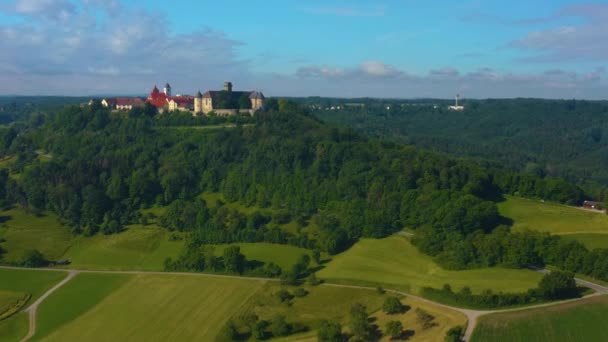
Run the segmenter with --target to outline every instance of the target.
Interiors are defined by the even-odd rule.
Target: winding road
[[[273,278],[247,277],[199,273],[177,272],[132,271],[106,271],[63,269],[39,268],[38,269],[0,266],[0,269],[16,269],[42,271],[60,271],[68,273],[67,277],[48,290],[24,311],[29,314],[29,329],[28,333],[20,342],[25,342],[32,338],[36,332],[36,318],[38,306],[55,291],[67,283],[79,273],[122,274],[175,275],[235,279],[241,279],[265,281],[279,281],[279,279]],[[520,307],[511,309],[483,310],[478,310],[466,309],[443,304],[426,299],[412,294],[390,289],[385,289],[386,292],[392,293],[408,297],[443,308],[459,312],[463,314],[467,317],[468,323],[462,340],[469,341],[480,316],[496,313],[519,311],[558,305],[570,302],[578,301],[587,298],[608,294],[608,288],[598,284],[584,280],[575,278],[577,284],[593,289],[595,292],[585,297],[530,306]],[[377,288],[364,286],[337,284],[331,283],[324,283],[320,286],[326,286],[344,288],[351,288],[364,290],[377,291]],[[542,273],[549,273],[550,270],[540,269],[535,270]]]

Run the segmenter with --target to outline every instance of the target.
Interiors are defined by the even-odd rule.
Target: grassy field
[[[164,270],[163,262],[166,257],[176,257],[182,249],[184,241],[169,241],[169,232],[161,228],[152,225],[148,226],[132,225],[124,232],[108,236],[100,234],[90,237],[77,237],[64,256],[71,261],[70,268],[81,269],[130,270],[144,270],[153,271]]]
[[[225,279],[198,276],[170,275],[132,275],[130,279],[85,312],[63,324],[40,340],[45,341],[116,341],[120,340],[139,341],[188,341],[193,340],[212,341],[229,318],[233,316],[247,300],[263,287],[264,282],[251,280]],[[83,299],[84,294],[77,290],[87,284],[77,284],[77,288],[68,288],[60,294],[64,303],[76,303]],[[56,307],[65,318],[74,314],[65,314],[68,308]],[[41,316],[41,320],[49,319]]]
[[[7,240],[1,244],[7,253],[3,255],[3,261],[7,262],[20,260],[26,250],[33,249],[37,249],[42,252],[44,256],[52,260],[60,259],[70,245],[73,238],[68,227],[62,226],[55,214],[49,213],[45,213],[41,216],[29,214],[19,208],[0,212],[0,217],[2,217],[4,222],[0,225],[0,236]]]
[[[400,320],[414,335],[413,341],[441,341],[449,328],[458,325],[464,325],[467,318],[459,313],[409,298],[402,298],[402,303],[409,307],[408,311],[403,314],[388,316],[381,312],[382,305],[388,294],[381,294],[375,291],[327,286],[303,287],[309,292],[307,296],[299,298],[293,298],[289,305],[280,302],[275,295],[282,288],[280,284],[268,283],[244,308],[239,315],[249,312],[254,312],[260,319],[271,320],[278,315],[284,315],[288,322],[303,324],[312,330],[277,340],[282,341],[316,341],[316,324],[323,319],[339,322],[346,328],[349,323],[349,310],[356,303],[364,304],[381,331],[388,320]],[[437,327],[424,331],[416,321],[414,308],[421,308],[436,316]],[[294,291],[293,287],[286,287],[287,291]]]
[[[608,248],[608,215],[601,213],[587,211],[572,207],[558,204],[541,202],[537,200],[532,200],[508,196],[506,200],[498,204],[499,211],[504,216],[510,218],[514,221],[512,231],[521,231],[527,229],[541,231],[559,235],[563,235],[568,238],[579,240],[589,248]]]
[[[12,316],[7,319],[0,321],[0,341],[7,342],[17,342],[21,340],[27,334],[28,330],[28,319],[27,314],[23,312]]]
[[[31,296],[30,302],[38,298],[47,290],[67,276],[66,272],[54,271],[41,272],[41,271],[18,270],[0,269],[0,291],[23,293],[29,293]]]
[[[411,244],[407,238],[400,236],[393,236],[383,239],[363,239],[346,252],[336,256],[318,274],[319,278],[338,283],[356,283],[370,285],[381,285],[418,294],[423,286],[429,286],[439,288],[448,282],[456,292],[465,286],[469,286],[473,292],[478,293],[486,289],[490,289],[494,291],[517,292],[536,287],[541,278],[540,274],[532,271],[495,268],[455,271],[444,270],[429,257],[421,253]]]
[[[21,296],[29,293],[31,297],[27,305],[41,296],[47,290],[67,276],[65,272],[54,272],[50,271],[46,272],[21,270],[14,270],[0,269],[0,312],[3,303],[13,299],[17,296]],[[19,313],[4,320],[0,321],[0,341],[18,341],[27,334],[28,326],[27,314]]]
[[[22,292],[8,291],[4,291],[0,290],[0,315],[10,308],[17,302],[24,297],[24,293]]]
[[[240,246],[241,250],[248,260],[256,260],[266,263],[273,262],[285,270],[289,269],[297,262],[301,255],[306,254],[312,257],[312,251],[294,246],[265,243],[235,243],[234,245]],[[215,245],[216,253],[218,256],[222,255],[224,249],[231,245]]]
[[[41,304],[38,310],[37,330],[33,340],[39,340],[48,335],[53,331],[70,322],[91,309],[123,285],[133,277],[129,275],[103,274],[87,274],[83,273],[78,275],[65,285],[55,292]]]
[[[579,342],[594,341],[608,341],[608,330],[606,326],[606,316],[608,312],[608,297],[596,297],[580,301],[547,308],[537,309],[501,314],[496,314],[480,318],[479,324],[472,337],[472,341],[536,342],[549,341]]]

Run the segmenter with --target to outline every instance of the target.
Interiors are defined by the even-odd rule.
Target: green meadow
[[[35,300],[43,294],[47,290],[67,276],[66,272],[60,271],[44,271],[4,269],[0,269],[0,291],[20,293],[26,293],[31,295],[30,302]]]
[[[589,248],[608,248],[608,215],[600,212],[594,212],[559,204],[542,202],[537,200],[533,200],[516,197],[507,196],[505,201],[498,204],[499,212],[504,216],[513,220],[514,224],[512,228],[513,231],[521,231],[526,229],[552,233],[553,234],[562,235],[566,238],[571,239],[575,239],[583,243]]]
[[[12,209],[0,212],[1,221],[0,228],[0,237],[4,238],[6,241],[0,244],[7,251],[2,257],[2,261],[7,262],[20,260],[26,250],[36,249],[43,253],[43,255],[51,260],[57,260],[62,257],[69,247],[73,238],[68,227],[62,225],[55,214],[45,212],[40,215],[36,215],[28,213],[21,209]]]
[[[21,308],[24,308],[42,295],[47,290],[67,276],[66,272],[44,271],[14,270],[9,269],[0,269],[0,313],[3,311],[2,308],[8,306],[23,296],[29,294],[32,298]],[[20,312],[0,321],[0,341],[18,341],[27,334],[28,328],[28,319],[27,314]]]
[[[225,279],[194,275],[131,275],[123,280],[103,278],[101,274],[92,274],[89,278],[73,284],[67,284],[65,290],[49,296],[49,304],[57,296],[56,303],[77,303],[82,300],[89,301],[75,309],[60,306],[41,312],[39,320],[49,322],[43,336],[38,339],[44,341],[116,341],[120,340],[139,341],[212,341],[226,322],[257,292],[262,288],[265,282],[245,279]],[[102,292],[94,285],[100,281],[105,288]],[[60,319],[49,318],[49,315],[60,315]],[[95,295],[95,299],[86,299],[91,294]]]
[[[381,309],[386,298],[393,295],[372,290],[336,287],[327,285],[317,286],[303,286],[308,293],[305,297],[293,297],[288,304],[281,302],[275,294],[282,289],[293,292],[294,287],[284,287],[276,283],[268,283],[243,308],[237,316],[236,322],[238,326],[238,317],[253,312],[261,319],[270,321],[278,315],[284,316],[287,322],[302,324],[311,330],[281,339],[279,341],[316,341],[316,332],[315,328],[320,320],[329,320],[341,323],[346,328],[349,323],[349,311],[352,306],[357,303],[365,305],[374,322],[383,330],[386,323],[390,320],[400,320],[408,330],[413,331],[416,340],[423,341],[441,341],[450,327],[466,324],[466,317],[460,313],[407,297],[401,299],[402,303],[410,308],[406,312],[390,316],[383,313]],[[416,320],[415,309],[420,307],[435,316],[437,325],[432,329],[424,330]],[[240,331],[247,331],[241,325]],[[382,341],[389,341],[385,337]]]
[[[590,298],[580,301],[545,308],[490,315],[481,317],[472,337],[471,341],[523,342],[563,341],[568,342],[608,341],[608,330],[606,326],[606,316],[608,312],[608,296]]]
[[[0,341],[7,342],[17,342],[21,340],[27,334],[28,330],[28,317],[26,313],[22,312],[10,317],[4,320],[0,321]]]
[[[520,292],[536,287],[541,278],[539,273],[527,270],[520,270],[497,268],[491,268],[456,271],[445,270],[435,263],[432,258],[419,252],[410,242],[407,238],[400,236],[393,236],[383,239],[362,239],[346,252],[336,256],[318,274],[319,278],[338,283],[352,283],[376,286],[380,285],[393,289],[398,289],[418,294],[422,287],[428,286],[439,288],[446,284],[450,284],[454,290],[458,290],[465,286],[469,286],[473,292],[478,293],[487,289],[506,292]]]

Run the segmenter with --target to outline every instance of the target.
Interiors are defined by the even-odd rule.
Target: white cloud
[[[76,9],[73,3],[68,0],[17,0],[14,5],[14,11],[18,14],[30,16],[35,16],[53,20],[66,21],[75,13]]]
[[[565,7],[557,13],[555,17],[574,17],[581,18],[583,22],[577,25],[567,25],[531,32],[522,38],[513,42],[508,46],[537,54],[520,60],[530,62],[552,62],[575,61],[608,61],[608,15],[608,4],[595,4],[593,5],[578,5]]]
[[[237,58],[236,49],[243,44],[229,38],[221,32],[206,28],[186,34],[175,34],[170,31],[164,15],[125,7],[116,8],[120,3],[113,1],[83,0],[75,11],[71,2],[56,0],[21,0],[16,2],[12,13],[31,17],[26,23],[0,25],[0,69],[11,74],[4,77],[19,78],[18,82],[0,84],[0,93],[78,91],[82,93],[95,93],[106,82],[113,85],[115,92],[145,92],[157,82],[179,80],[181,84],[176,84],[176,90],[185,93],[193,93],[200,88],[220,86],[222,81],[237,76],[244,80],[249,73],[248,62]],[[39,90],[43,85],[70,79],[70,83]],[[68,22],[60,20],[64,12],[70,15]],[[101,15],[100,11],[106,11],[113,9],[112,15]],[[91,81],[92,76],[98,77],[98,81]]]

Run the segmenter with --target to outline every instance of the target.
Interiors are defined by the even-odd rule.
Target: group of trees
[[[603,279],[607,278],[608,250],[587,251],[582,245],[537,233],[510,233],[497,211],[495,202],[503,193],[516,193],[575,204],[583,199],[582,189],[562,180],[510,172],[387,142],[365,139],[351,130],[325,125],[287,100],[274,100],[269,111],[257,113],[246,128],[237,122],[234,128],[201,130],[168,128],[172,119],[144,111],[132,111],[128,114],[112,113],[98,105],[68,108],[35,123],[12,127],[6,132],[0,153],[14,155],[21,165],[18,181],[0,172],[0,200],[7,204],[18,204],[33,211],[50,210],[59,215],[75,234],[118,233],[125,224],[140,222],[140,209],[154,205],[168,205],[167,213],[159,220],[167,229],[191,232],[183,257],[168,264],[169,268],[198,270],[204,244],[265,241],[318,249],[333,254],[343,251],[362,237],[384,237],[407,226],[417,229],[414,242],[420,250],[434,257],[444,266],[453,269],[500,265],[518,267],[549,263],[573,272],[579,272]],[[211,209],[196,197],[204,191],[221,192],[226,201],[271,209],[280,214],[270,218],[260,213],[247,215],[220,205]],[[287,233],[280,225],[291,220],[302,226],[313,222],[315,230]],[[43,150],[53,157],[42,162],[36,156],[36,150]]]
[[[599,201],[604,201],[608,182],[608,159],[603,157],[608,149],[607,131],[608,101],[515,99],[465,100],[465,112],[454,112],[446,109],[453,101],[429,100],[323,99],[312,98],[300,100],[307,105],[315,108],[314,114],[328,122],[349,126],[371,137],[381,138],[447,153],[451,155],[469,157],[481,161],[540,177],[559,177],[586,186]],[[340,106],[341,110],[327,110],[332,107]],[[543,193],[533,195],[543,199]]]
[[[428,287],[423,288],[422,292],[425,297],[438,300],[442,302],[461,306],[472,307],[480,309],[488,309],[528,304],[536,302],[574,298],[581,295],[581,290],[577,286],[573,274],[568,272],[557,271],[544,275],[539,283],[537,288],[531,289],[526,292],[518,293],[495,293],[490,290],[486,290],[479,294],[473,294],[469,287],[464,287],[458,292],[454,292],[448,283],[441,289],[436,289]]]

